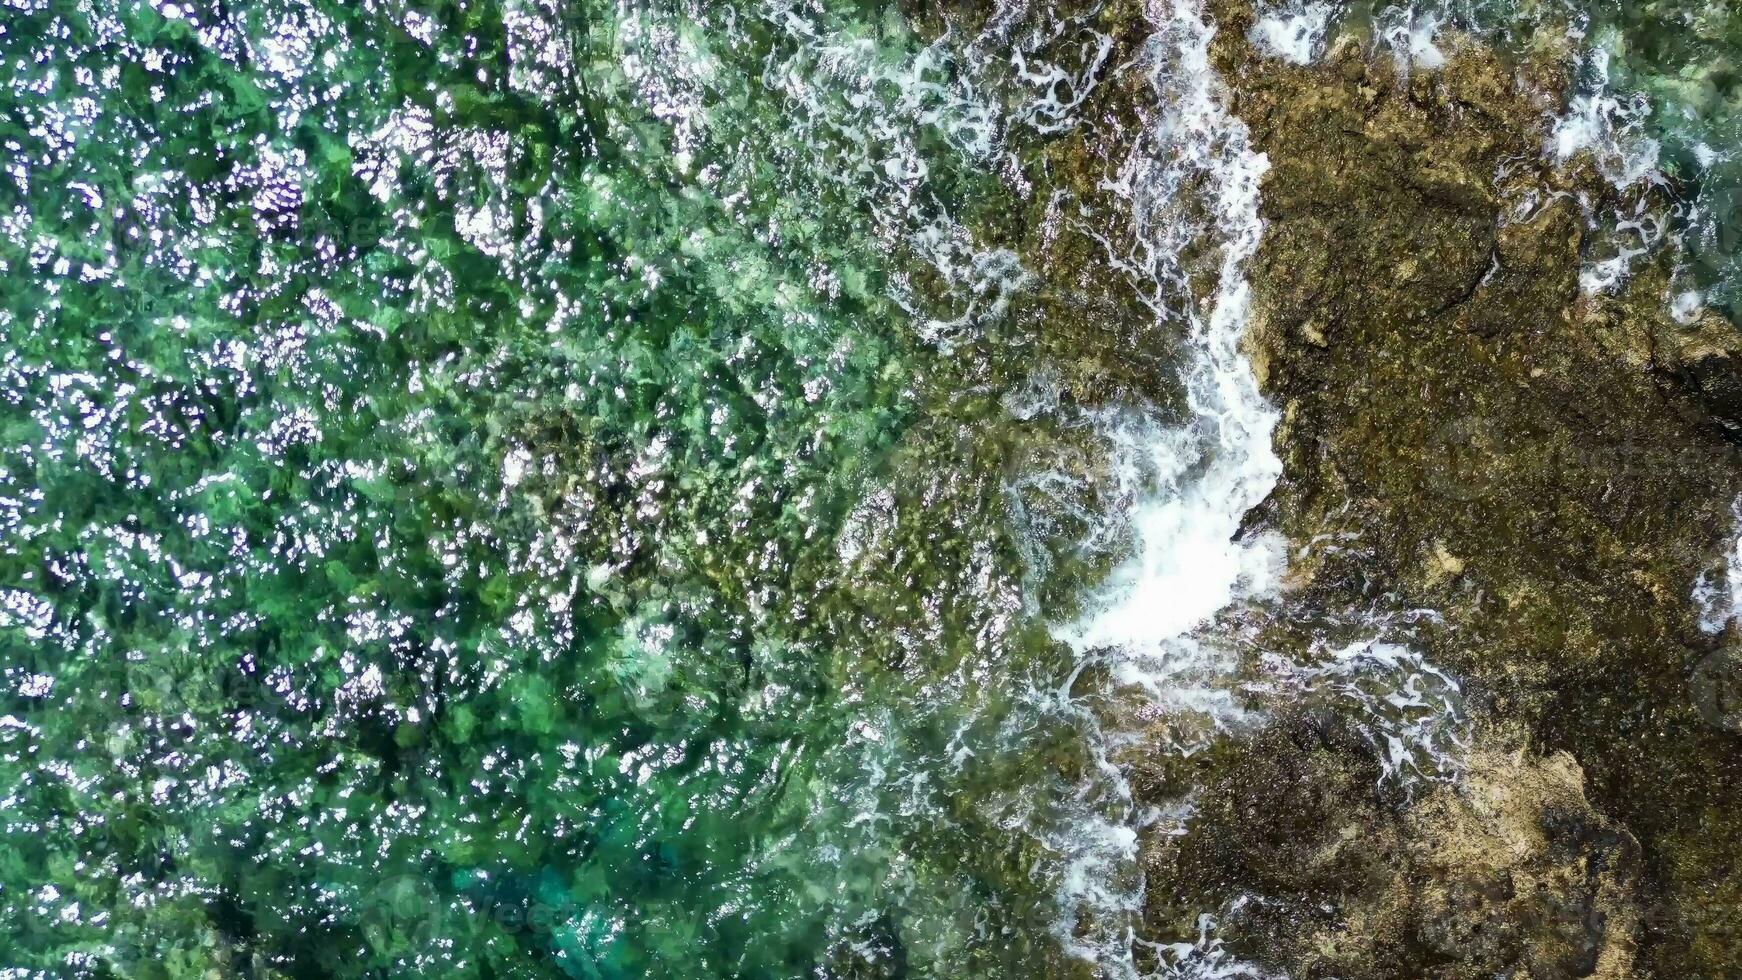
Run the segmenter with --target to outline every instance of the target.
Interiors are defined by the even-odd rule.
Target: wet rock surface
[[[1249,273],[1255,293],[1247,350],[1266,393],[1285,413],[1275,441],[1286,473],[1258,520],[1293,541],[1294,600],[1316,608],[1431,608],[1444,620],[1425,642],[1433,659],[1469,681],[1478,726],[1462,778],[1405,795],[1378,780],[1372,749],[1327,715],[1284,716],[1203,763],[1199,820],[1146,843],[1151,922],[1186,935],[1192,909],[1221,907],[1220,933],[1243,957],[1299,977],[1721,977],[1742,969],[1736,834],[1713,830],[1742,823],[1737,656],[1700,631],[1690,593],[1711,556],[1724,549],[1742,469],[1733,441],[1742,402],[1736,328],[1717,313],[1671,316],[1666,254],[1642,257],[1614,295],[1581,289],[1608,208],[1664,208],[1659,187],[1614,188],[1582,157],[1555,166],[1542,151],[1565,92],[1552,60],[1508,64],[1470,39],[1441,37],[1444,67],[1405,66],[1357,39],[1345,39],[1310,67],[1264,59],[1247,41],[1251,8],[1221,3],[1215,55],[1237,113],[1271,163],[1261,191],[1266,237]],[[1161,766],[1145,788],[1159,799],[1191,781]]]
[[[1192,919],[1194,901],[1235,881],[1243,891],[1225,903],[1220,925],[1258,958],[1295,976],[1630,977],[1639,925],[1639,847],[1631,835],[1593,810],[1584,793],[1582,772],[1571,756],[1479,751],[1459,784],[1438,786],[1405,808],[1380,784],[1375,766],[1360,764],[1358,744],[1332,715],[1290,717],[1231,748],[1209,780],[1193,831],[1148,851],[1151,881],[1174,886],[1150,891],[1151,920]]]

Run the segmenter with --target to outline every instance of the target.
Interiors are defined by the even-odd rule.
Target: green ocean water
[[[1022,611],[1019,556],[1004,523],[1003,448],[981,419],[1006,414],[981,367],[939,356],[940,336],[976,325],[998,275],[913,283],[912,231],[1005,194],[984,166],[985,121],[948,90],[955,70],[889,10],[842,5],[26,3],[4,9],[3,309],[4,747],[0,762],[0,963],[13,975],[777,976],[1045,972],[1059,958],[1044,854],[1024,831],[1088,762],[1080,721],[1029,703],[1071,666]]]
[[[1097,8],[1008,4],[973,38],[896,5],[840,0],[143,3],[0,1],[0,963],[0,976],[997,977],[1130,974],[1136,872],[1126,834],[1144,815],[1109,761],[1101,671],[1053,635],[1133,542],[1121,518],[1155,475],[1118,469],[1120,435],[1192,419],[1171,363],[1185,332],[1163,308],[1184,286],[1092,251],[1088,278],[1134,279],[1140,345],[1087,314],[1060,327],[1057,299],[1088,290],[1083,272],[1028,260],[1060,212],[1082,236],[1135,223],[1080,201],[1050,154],[1089,126],[1113,177],[1141,126],[1077,117],[1073,98],[1146,69],[1101,47]],[[1731,286],[1727,208],[1737,100],[1735,14],[1688,7],[1682,42],[1656,42],[1682,11],[1574,12],[1616,55],[1612,89],[1678,108],[1639,124],[1687,186],[1692,285],[1722,300]],[[1092,410],[1060,408],[1055,367],[1101,357],[1120,392]],[[1157,206],[1174,225],[1142,240],[1187,252],[1204,231]]]

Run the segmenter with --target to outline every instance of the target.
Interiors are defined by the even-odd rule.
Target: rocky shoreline
[[[1433,609],[1438,625],[1418,638],[1429,658],[1467,680],[1473,741],[1463,776],[1405,801],[1382,786],[1372,748],[1331,712],[1285,708],[1265,730],[1241,736],[1190,774],[1157,773],[1149,786],[1159,800],[1198,779],[1200,815],[1182,836],[1155,834],[1146,846],[1150,925],[1189,936],[1197,910],[1221,907],[1220,936],[1242,959],[1298,977],[1725,977],[1742,965],[1742,746],[1733,723],[1734,639],[1702,630],[1692,591],[1735,536],[1731,508],[1742,485],[1742,455],[1737,452],[1739,335],[1718,312],[1671,317],[1668,248],[1643,258],[1613,296],[1580,288],[1603,212],[1621,204],[1645,213],[1669,208],[1669,187],[1614,187],[1586,154],[1557,165],[1545,158],[1550,122],[1565,109],[1568,85],[1555,53],[1509,62],[1469,38],[1440,35],[1444,66],[1409,65],[1352,36],[1306,67],[1263,56],[1248,39],[1253,8],[1238,0],[1217,5],[1214,55],[1236,112],[1270,162],[1260,199],[1266,234],[1251,270],[1255,305],[1246,347],[1265,393],[1284,413],[1275,441],[1285,476],[1250,525],[1282,532],[1291,543],[1291,603],[1318,609]],[[1283,647],[1300,639],[1272,625],[1266,639]]]
[[[1718,310],[1671,308],[1677,246],[1667,234],[1607,269],[1619,286],[1592,290],[1581,278],[1617,252],[1615,213],[1660,229],[1691,191],[1664,180],[1620,181],[1596,151],[1550,152],[1573,95],[1574,54],[1563,31],[1520,54],[1442,28],[1422,59],[1349,25],[1310,65],[1276,57],[1258,43],[1251,0],[1210,0],[1211,60],[1253,148],[1269,160],[1258,198],[1264,238],[1245,270],[1253,295],[1244,349],[1265,396],[1283,413],[1273,441],[1284,474],[1241,533],[1278,533],[1288,542],[1288,583],[1279,601],[1228,610],[1211,629],[1249,636],[1239,689],[1266,722],[1214,738],[1202,752],[1176,752],[1181,717],[1154,720],[1153,737],[1123,754],[1139,801],[1190,819],[1156,821],[1141,837],[1146,932],[1136,966],[1170,975],[1183,948],[1245,964],[1214,975],[1367,978],[1731,977],[1742,964],[1742,636],[1703,622],[1695,590],[1724,576],[1723,555],[1735,548],[1742,471],[1742,333]],[[1086,126],[1038,149],[1024,178],[1108,219],[1099,240],[1050,218],[1053,196],[1034,194],[1028,213],[994,220],[1035,276],[1010,311],[1040,361],[1055,366],[1062,404],[1091,409],[1127,398],[1169,403],[1170,353],[1132,345],[1155,327],[1138,298],[1100,270],[1108,241],[1129,234],[1108,198],[1122,149],[1140,136],[1149,89],[1136,71],[1112,73],[1079,107]],[[1360,718],[1279,678],[1266,652],[1309,666],[1326,658],[1328,638],[1369,642],[1401,618],[1409,647],[1458,680],[1463,737],[1455,777],[1402,781]],[[1155,8],[1115,3],[1068,9],[1108,39],[1111,64],[1141,64]],[[910,8],[929,36],[972,36],[996,22],[991,9],[973,3]],[[1189,252],[1176,260],[1200,306],[1210,304],[1219,256]],[[1054,597],[1076,590],[1104,567],[1069,576]]]

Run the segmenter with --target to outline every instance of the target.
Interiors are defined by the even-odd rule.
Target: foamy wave
[[[1725,555],[1723,568],[1710,570],[1697,579],[1691,598],[1700,615],[1700,629],[1710,634],[1720,633],[1734,620],[1742,616],[1742,533],[1738,531]],[[1733,517],[1737,527],[1742,528],[1742,496],[1732,506]]]
[[[1566,112],[1554,121],[1549,137],[1548,151],[1557,163],[1565,163],[1581,153],[1590,153],[1603,175],[1619,190],[1658,179],[1659,142],[1644,135],[1645,121],[1652,109],[1642,92],[1624,96],[1611,90],[1609,53],[1601,47],[1593,48],[1582,70],[1581,92],[1572,98]]]
[[[1273,589],[1284,566],[1284,544],[1276,535],[1240,536],[1241,518],[1268,494],[1282,471],[1270,441],[1279,416],[1263,397],[1239,346],[1248,315],[1249,288],[1243,273],[1262,236],[1257,194],[1268,160],[1251,149],[1245,125],[1229,113],[1225,89],[1211,66],[1208,48],[1215,29],[1196,0],[1152,0],[1146,10],[1156,29],[1143,63],[1155,97],[1145,130],[1110,188],[1126,205],[1132,234],[1123,242],[1101,238],[1113,267],[1126,272],[1161,320],[1188,324],[1183,381],[1189,417],[1183,424],[1162,425],[1144,413],[1108,417],[1116,473],[1143,486],[1130,518],[1134,552],[1086,603],[1083,615],[1054,629],[1084,664],[1104,664],[1119,686],[1140,689],[1158,710],[1188,712],[1220,728],[1246,719],[1228,688],[1237,659],[1232,648],[1197,635],[1222,609]],[[1058,835],[1068,871],[1058,890],[1061,935],[1072,952],[1094,962],[1105,976],[1132,977],[1142,887],[1115,876],[1116,890],[1087,886],[1134,864],[1138,827],[1157,816],[1132,807],[1122,773],[1104,760],[1114,736],[1097,749],[1104,775],[1127,802],[1123,813],[1094,809]],[[1225,954],[1206,932],[1201,947],[1168,948],[1168,976],[1260,976]],[[1194,299],[1182,258],[1192,243],[1207,240],[1220,245],[1216,290],[1202,306]],[[1086,935],[1081,926],[1086,916],[1100,926]],[[1209,206],[1207,222],[1188,198]],[[1174,815],[1182,826],[1190,808]]]
[[[1055,630],[1081,656],[1108,655],[1119,679],[1147,688],[1153,696],[1228,714],[1238,710],[1210,688],[1233,667],[1232,655],[1193,639],[1191,633],[1234,602],[1272,590],[1284,565],[1284,543],[1275,535],[1240,536],[1241,518],[1268,494],[1282,471],[1270,443],[1278,414],[1264,399],[1239,347],[1248,314],[1249,290],[1242,267],[1257,249],[1263,228],[1257,212],[1259,182],[1269,162],[1250,148],[1245,125],[1227,112],[1225,92],[1209,63],[1208,44],[1213,32],[1200,7],[1190,2],[1150,7],[1159,31],[1150,49],[1150,78],[1159,108],[1114,188],[1129,205],[1134,239],[1116,252],[1117,264],[1135,273],[1159,312],[1183,316],[1190,325],[1184,383],[1191,419],[1157,434],[1138,450],[1153,481],[1131,518],[1137,544],[1133,554],[1089,602],[1085,614]],[[1222,244],[1218,283],[1207,312],[1191,302],[1180,260],[1185,244],[1204,236]],[[1190,216],[1187,188],[1207,199],[1215,217],[1207,227]]]
[[[1310,64],[1322,54],[1328,27],[1336,8],[1331,4],[1318,1],[1290,0],[1280,6],[1260,8],[1260,15],[1246,36],[1263,54],[1299,65]]]
[[[1651,107],[1644,93],[1619,94],[1611,88],[1610,53],[1600,45],[1592,48],[1581,67],[1578,93],[1570,101],[1566,112],[1552,121],[1545,152],[1554,163],[1564,165],[1581,156],[1588,156],[1606,180],[1618,191],[1628,191],[1662,182],[1659,142],[1646,134]],[[1636,260],[1653,252],[1664,240],[1668,229],[1662,216],[1653,212],[1641,196],[1602,215],[1587,213],[1587,219],[1602,231],[1600,256],[1588,259],[1581,270],[1580,285],[1586,295],[1612,293],[1627,282]]]
[[[1197,935],[1194,941],[1169,944],[1156,947],[1163,964],[1157,980],[1286,980],[1286,975],[1270,972],[1232,956],[1225,948],[1218,932],[1221,921],[1227,915],[1237,915],[1251,900],[1246,896],[1241,896],[1229,903],[1223,916],[1206,913],[1199,915],[1197,922]]]
[[[1412,68],[1435,69],[1443,66],[1448,58],[1435,41],[1436,34],[1448,21],[1443,13],[1435,9],[1422,10],[1413,4],[1409,6],[1394,6],[1381,11],[1374,19],[1375,38],[1381,46],[1391,51],[1400,73],[1407,74]]]

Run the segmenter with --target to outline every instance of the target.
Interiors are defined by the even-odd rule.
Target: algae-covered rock
[[[1433,609],[1445,625],[1428,640],[1430,656],[1465,680],[1482,723],[1519,735],[1476,747],[1460,782],[1397,808],[1372,792],[1371,764],[1332,721],[1289,719],[1227,751],[1188,836],[1150,844],[1152,923],[1178,931],[1189,908],[1247,897],[1222,923],[1223,936],[1266,964],[1303,976],[1731,976],[1742,966],[1733,916],[1717,911],[1742,854],[1736,835],[1702,831],[1717,822],[1742,823],[1742,745],[1736,741],[1734,658],[1701,631],[1690,593],[1731,529],[1742,466],[1732,440],[1742,402],[1736,329],[1718,314],[1670,310],[1668,253],[1636,257],[1631,277],[1607,293],[1580,280],[1602,251],[1605,214],[1664,212],[1669,196],[1649,183],[1616,188],[1585,158],[1557,165],[1544,151],[1552,119],[1565,108],[1564,76],[1547,61],[1511,63],[1467,37],[1440,35],[1444,66],[1400,66],[1391,55],[1345,39],[1313,66],[1265,58],[1245,40],[1254,15],[1243,1],[1214,5],[1221,26],[1212,50],[1255,147],[1271,162],[1261,190],[1265,238],[1248,272],[1255,291],[1246,347],[1265,392],[1285,413],[1275,439],[1285,474],[1261,517],[1295,542],[1296,599],[1319,608],[1360,608],[1380,594],[1397,609]]]
[[[1742,434],[1742,335],[1729,320],[1714,313],[1705,313],[1686,325],[1660,321],[1655,350],[1662,366],[1695,393],[1706,408],[1733,439]]]
[[[1420,910],[1421,940],[1439,956],[1481,963],[1480,976],[1526,968],[1530,976],[1619,977],[1631,976],[1640,911],[1638,901],[1639,847],[1631,835],[1596,812],[1585,797],[1583,772],[1570,754],[1563,752],[1545,757],[1485,750],[1476,752],[1462,782],[1421,802],[1405,818],[1415,876],[1405,887]]]
[[[1218,936],[1242,957],[1294,976],[1397,977],[1728,976],[1742,965],[1727,901],[1742,840],[1711,828],[1742,821],[1742,758],[1731,719],[1732,662],[1701,629],[1690,593],[1733,530],[1730,506],[1742,484],[1742,342],[1722,314],[1671,306],[1674,253],[1646,251],[1607,289],[1592,287],[1594,268],[1614,254],[1613,213],[1662,218],[1678,189],[1644,182],[1617,188],[1593,156],[1557,161],[1547,152],[1554,119],[1568,110],[1572,52],[1555,40],[1503,54],[1449,31],[1434,39],[1446,61],[1430,67],[1348,36],[1311,66],[1266,57],[1248,39],[1256,17],[1248,0],[1219,0],[1211,54],[1231,107],[1269,163],[1259,199],[1265,239],[1245,271],[1254,288],[1245,350],[1266,394],[1284,414],[1274,437],[1284,479],[1243,531],[1269,525],[1291,539],[1292,609],[1431,609],[1441,624],[1422,639],[1426,654],[1463,681],[1481,732],[1457,780],[1401,791],[1348,707],[1316,699],[1267,701],[1273,719],[1182,760],[1161,728],[1135,753],[1133,790],[1168,814],[1145,834],[1146,920],[1156,937],[1192,944],[1208,910],[1219,913]],[[969,216],[989,237],[1013,243],[1029,278],[992,342],[1028,352],[1053,372],[1049,408],[1092,409],[1132,396],[1166,404],[1169,317],[1104,268],[1127,230],[1107,192],[1144,116],[1142,72],[1114,73],[1082,103],[1080,130],[1031,144],[1013,130],[1014,156],[1039,192],[1013,212]],[[1134,59],[1152,25],[1136,3],[1048,6],[1107,34],[1114,64]],[[1036,8],[965,3],[919,7],[933,36],[1007,33]],[[1294,653],[1313,645],[1307,627],[1285,618],[1260,628],[1267,649]],[[1203,257],[1181,254],[1177,265],[1201,292]],[[1190,213],[1192,187],[1170,205]]]
[[[1345,718],[1329,712],[1291,712],[1257,733],[1225,746],[1197,773],[1204,781],[1188,831],[1148,849],[1149,920],[1187,930],[1197,910],[1221,902],[1231,910],[1221,920],[1224,939],[1245,959],[1301,977],[1631,977],[1639,923],[1639,848],[1632,836],[1596,811],[1585,797],[1583,773],[1570,755],[1501,750],[1498,737],[1474,752],[1460,781],[1431,787],[1406,808]]]

